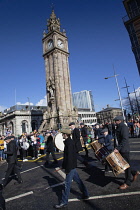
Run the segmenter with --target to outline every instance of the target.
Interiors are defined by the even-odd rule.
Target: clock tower
[[[60,20],[56,16],[53,9],[50,17],[47,21],[47,27],[48,31],[47,34],[44,30],[42,41],[43,43],[43,56],[45,61],[46,81],[46,86],[47,100],[48,104],[47,111],[44,115],[44,121],[41,126],[41,130],[52,129],[58,129],[62,127],[64,128],[68,127],[69,122],[73,121],[77,122],[78,118],[78,114],[77,109],[73,107],[72,98],[70,79],[69,67],[69,63],[68,59],[69,55],[68,48],[68,40],[65,31],[61,32],[60,27]]]

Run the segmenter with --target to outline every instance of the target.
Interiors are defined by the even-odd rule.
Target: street
[[[22,169],[21,173],[23,181],[23,183],[19,185],[16,185],[16,180],[12,179],[4,189],[3,193],[6,203],[6,210],[49,210],[54,209],[53,206],[58,203],[61,197],[62,190],[64,189],[64,182],[65,174],[63,170],[61,170],[61,165],[63,158],[63,152],[57,153],[56,154],[59,164],[53,164],[51,159],[51,162],[48,167],[44,167],[45,156],[41,156],[38,160],[30,160],[27,162],[22,163]],[[124,182],[124,173],[120,173],[116,178],[112,172],[105,173],[104,167],[96,158],[93,149],[89,147],[89,159],[88,157],[89,166],[85,167],[82,163],[78,162],[77,170],[82,180],[87,187],[90,195],[89,199],[81,202],[78,198],[81,194],[77,186],[74,182],[72,183],[68,206],[64,209],[86,209],[105,210],[109,209],[114,210],[134,209],[136,210],[140,209],[139,205],[140,191],[140,174],[136,181],[132,183],[130,187],[125,190],[119,190],[118,188],[120,184]],[[131,165],[133,169],[140,171],[140,138],[130,138],[130,146],[131,150],[130,154],[131,160]],[[4,164],[0,165],[0,179],[4,178],[5,173],[7,165],[5,162]],[[83,151],[81,154],[83,157],[86,153]]]

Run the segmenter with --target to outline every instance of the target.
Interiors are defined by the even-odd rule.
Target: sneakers
[[[67,204],[60,203],[60,204],[54,206],[54,208],[58,209],[67,207]]]
[[[23,163],[24,162],[28,161],[28,159],[23,159]]]

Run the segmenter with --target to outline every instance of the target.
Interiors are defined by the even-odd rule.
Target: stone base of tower
[[[44,112],[43,121],[39,129],[39,132],[45,132],[45,131],[53,129],[54,130],[58,130],[62,128],[65,129],[69,128],[69,123],[71,122],[75,122],[76,125],[78,122],[78,114],[77,109],[76,109],[72,111],[71,115],[59,115],[55,114],[55,116],[53,116],[49,117],[47,111],[45,114]]]

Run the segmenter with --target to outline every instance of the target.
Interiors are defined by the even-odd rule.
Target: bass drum
[[[64,151],[64,140],[62,134],[63,133],[58,133],[55,137],[54,141],[55,143],[56,148],[60,150],[60,151]]]
[[[21,148],[25,150],[27,150],[29,147],[29,143],[27,142],[23,142],[23,145],[21,145]]]

